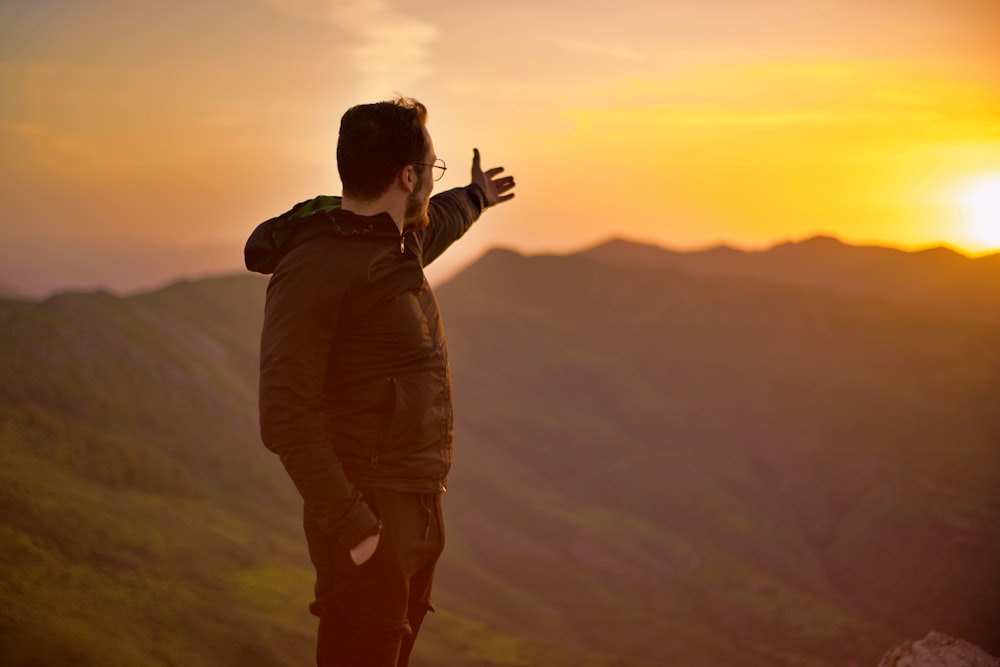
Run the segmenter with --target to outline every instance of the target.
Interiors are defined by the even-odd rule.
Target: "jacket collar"
[[[383,213],[373,216],[363,216],[340,209],[341,197],[322,195],[295,205],[291,210],[259,224],[248,238],[244,251],[245,264],[249,270],[265,274],[272,273],[281,259],[291,250],[307,240],[320,235],[332,234],[349,239],[371,239],[400,240],[400,232],[389,213]]]

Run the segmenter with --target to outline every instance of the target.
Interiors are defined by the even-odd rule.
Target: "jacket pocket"
[[[392,424],[395,416],[397,401],[397,382],[395,378],[389,376],[385,381],[385,394],[380,411],[380,420],[372,448],[370,463],[372,468],[378,468],[380,453],[386,449]]]

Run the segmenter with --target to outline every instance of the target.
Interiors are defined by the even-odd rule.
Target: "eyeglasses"
[[[412,164],[432,167],[432,175],[434,181],[438,181],[443,177],[447,167],[444,160],[438,157],[433,163],[417,162],[413,162]]]

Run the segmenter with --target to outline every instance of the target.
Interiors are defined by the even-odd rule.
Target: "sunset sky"
[[[436,150],[450,168],[438,188],[467,184],[473,146],[480,148],[486,165],[502,165],[518,179],[517,198],[486,216],[435,270],[440,277],[496,244],[529,252],[568,252],[617,235],[684,250],[724,243],[747,249],[824,232],[845,240],[917,248],[943,243],[973,255],[1000,249],[1000,2],[989,0],[703,0],[698,2],[561,0],[454,1],[346,0],[24,0],[0,4],[0,285],[36,295],[57,289],[102,286],[124,292],[190,276],[241,270],[243,240],[257,223],[317,194],[340,194],[334,152],[340,115],[348,106],[403,93],[426,103]]]

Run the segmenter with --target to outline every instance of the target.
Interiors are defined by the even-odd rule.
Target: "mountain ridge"
[[[582,254],[537,256],[496,249],[437,289],[449,338],[456,399],[456,457],[446,502],[449,542],[440,571],[436,604],[454,615],[428,621],[426,642],[414,665],[511,664],[653,664],[746,666],[873,664],[888,647],[934,628],[991,649],[984,619],[996,618],[1000,451],[998,328],[986,320],[942,315],[937,308],[764,281],[607,261]],[[310,619],[303,609],[311,586],[294,489],[256,433],[256,357],[265,278],[246,274],[177,283],[141,294],[71,293],[38,302],[0,301],[0,447],[8,463],[0,490],[0,552],[13,609],[46,609],[65,631],[48,643],[53,651],[86,659],[113,649],[83,637],[126,627],[186,664],[292,665],[308,659]],[[211,618],[213,598],[238,611],[208,629],[186,626],[182,610],[194,599]],[[80,602],[102,586],[132,618],[87,617]],[[133,619],[146,617],[190,633],[190,641],[157,640]],[[0,615],[4,646],[12,628],[31,638],[30,615]],[[472,659],[462,632],[498,653]],[[74,573],[61,592],[45,583],[60,571]],[[244,636],[247,622],[262,629],[259,638]]]
[[[464,355],[461,341],[452,343],[457,397],[470,392],[478,409],[513,381],[531,387],[531,399],[551,405],[558,396],[577,405],[565,418],[585,423],[576,430],[576,459],[585,462],[602,442],[657,441],[659,433],[670,432],[703,448],[720,438],[731,440],[724,457],[741,457],[734,433],[772,432],[783,423],[762,408],[779,396],[796,408],[784,427],[801,439],[797,456],[815,457],[824,454],[820,444],[837,442],[810,421],[823,418],[826,427],[855,438],[871,430],[862,443],[878,444],[879,438],[935,434],[933,419],[946,417],[960,428],[964,418],[949,413],[971,409],[962,400],[950,399],[942,409],[923,399],[909,407],[907,403],[921,394],[920,372],[911,372],[915,389],[900,378],[889,384],[880,378],[879,368],[893,378],[902,354],[910,328],[943,338],[940,345],[922,342],[911,352],[926,356],[954,346],[951,336],[972,334],[971,345],[991,370],[989,384],[970,390],[975,399],[973,424],[988,418],[996,379],[996,329],[990,325],[942,319],[931,311],[903,304],[887,311],[886,305],[837,294],[819,298],[814,291],[727,279],[687,277],[682,271],[655,272],[616,265],[613,280],[601,264],[578,256],[523,257],[504,251],[491,253],[439,292],[450,336],[459,341],[476,340],[475,354]],[[782,502],[766,501],[767,513],[779,512],[780,505],[800,505],[809,512],[802,517],[803,536],[824,545],[853,507],[857,507],[866,485],[877,481],[884,465],[862,459],[851,474],[862,476],[848,495],[832,494],[819,504],[806,493],[819,474],[837,459],[820,460],[800,472],[780,464],[792,450],[747,466],[764,471],[764,480],[742,479],[738,484],[751,493],[760,484],[789,488],[798,495]],[[646,394],[655,395],[656,410],[637,415],[630,406],[616,407],[612,421],[627,433],[615,432],[582,417],[609,411],[618,394],[640,399]],[[565,437],[545,423],[560,417],[538,415],[536,428],[512,435],[513,441],[493,448],[502,452],[520,442],[556,442]],[[829,400],[862,411],[848,420],[809,399],[811,377],[830,377]],[[675,344],[689,347],[697,355],[693,360],[664,351],[658,338],[638,323],[651,316]],[[476,366],[478,356],[505,358],[502,368],[474,371],[477,386],[489,376],[502,375],[484,390],[464,385],[465,370]],[[755,397],[753,401],[720,404],[713,412],[738,416],[742,427],[720,427],[708,406],[719,401],[713,395],[720,386],[728,396]],[[492,419],[494,429],[508,429],[533,411],[527,402]],[[994,418],[976,437],[995,462],[998,432]],[[862,315],[880,328],[896,330],[902,337],[877,335],[867,323],[860,340],[850,323]],[[836,350],[846,344],[849,355],[841,360],[795,354],[797,349]],[[727,350],[736,340],[756,351],[759,361]],[[909,413],[924,416],[928,429],[896,423]],[[640,337],[623,341],[614,317],[630,318],[627,331]],[[859,377],[843,372],[854,371],[860,352],[871,368]],[[553,462],[530,454],[531,468],[552,470]],[[785,359],[787,369],[776,376],[763,361]],[[963,383],[966,361],[962,361],[946,384]],[[512,361],[508,348],[527,351],[528,363]],[[593,360],[605,352],[618,363],[593,367]],[[502,327],[500,334],[474,326],[478,320]],[[558,334],[558,341],[532,337],[531,330]],[[570,296],[580,292],[602,297],[599,304]],[[878,401],[868,407],[857,395],[868,396],[876,388]],[[875,418],[880,409],[890,410],[881,421],[890,426],[890,431]],[[597,346],[584,354],[575,350],[580,344]],[[619,393],[611,389],[617,376],[623,376]],[[714,365],[724,369],[723,375],[704,372]],[[725,522],[725,509],[708,523]],[[450,301],[452,289],[462,292],[455,305]],[[667,503],[684,505],[684,493]],[[830,557],[843,559],[843,544]],[[485,424],[476,428],[477,435],[491,431]],[[477,300],[479,294],[491,294],[489,301]],[[645,422],[626,428],[638,416]],[[687,494],[697,498],[698,490],[692,487]],[[686,528],[701,532],[697,523]]]
[[[620,238],[614,238],[580,251],[579,255],[613,263],[643,266],[647,268],[675,268],[697,275],[733,276],[782,284],[794,284],[823,290],[932,307],[952,315],[1000,324],[1000,253],[973,258],[944,247],[910,251],[885,246],[851,245],[829,236],[816,236],[798,242],[788,241],[757,251],[738,250],[724,245],[697,251],[682,252]]]

